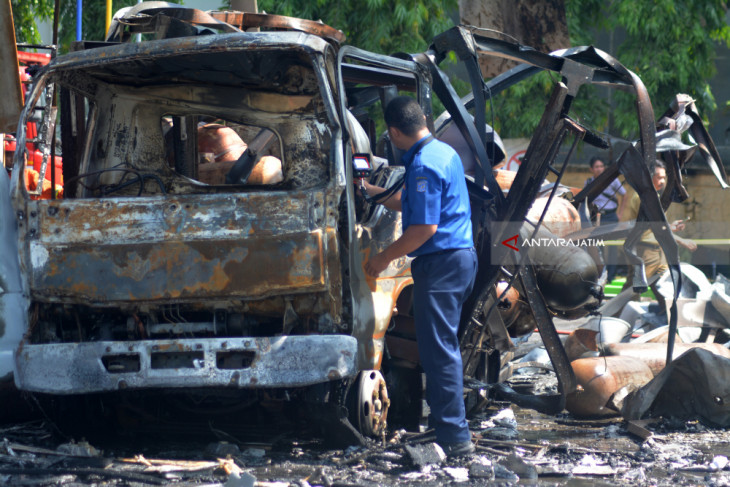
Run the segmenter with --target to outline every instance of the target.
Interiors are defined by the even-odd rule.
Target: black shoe
[[[465,442],[446,443],[442,443],[438,444],[442,447],[448,459],[456,457],[469,455],[475,452],[475,447],[471,441],[463,441]]]

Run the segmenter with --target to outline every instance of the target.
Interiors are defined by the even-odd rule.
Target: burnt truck
[[[666,222],[646,169],[655,160],[656,132],[652,107],[641,80],[605,52],[589,47],[542,53],[462,25],[437,37],[427,52],[386,56],[345,45],[342,33],[319,22],[256,13],[205,12],[152,1],[116,15],[106,42],[77,42],[73,52],[57,57],[37,74],[19,123],[11,178],[0,183],[0,378],[33,395],[114,397],[113,403],[140,393],[171,392],[191,409],[216,394],[233,406],[262,398],[333,405],[364,435],[382,435],[388,421],[415,428],[420,417],[422,386],[413,322],[409,258],[394,261],[377,280],[366,276],[362,263],[401,235],[401,217],[356,192],[353,158],[372,164],[371,182],[396,190],[404,172],[399,152],[383,134],[382,109],[392,97],[406,93],[420,101],[434,135],[452,134],[462,155],[475,161],[468,183],[480,266],[475,289],[465,306],[460,331],[468,401],[472,410],[499,393],[517,402],[522,395],[496,385],[505,379],[504,361],[512,348],[511,338],[540,330],[561,385],[558,394],[521,398],[542,411],[560,411],[577,384],[553,325],[553,317],[572,319],[601,311],[600,255],[577,247],[558,255],[502,244],[510,238],[544,232],[546,210],[529,219],[528,211],[539,196],[550,202],[566,195],[560,181],[577,144],[609,147],[606,138],[570,117],[571,102],[584,84],[598,84],[635,92],[641,138],[626,148],[621,159],[568,204],[584,216],[589,203],[620,171],[642,194],[647,219]],[[552,95],[520,167],[507,185],[497,180],[495,168],[506,158],[498,137],[486,122],[490,98],[545,69],[557,74]],[[26,121],[40,111],[46,116],[36,140],[44,152],[41,179],[53,152],[63,154],[64,197],[38,198],[24,184]],[[459,98],[440,65],[453,51],[471,82],[471,94]],[[486,54],[520,61],[521,65],[485,83],[477,58]],[[578,240],[598,233],[587,218],[578,218]],[[678,263],[674,240],[662,239],[671,263]],[[434,96],[446,107],[444,114],[434,115]]]

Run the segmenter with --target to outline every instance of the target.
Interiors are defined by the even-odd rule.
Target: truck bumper
[[[230,387],[244,389],[301,387],[356,376],[357,341],[354,337],[341,335],[320,336],[286,336],[276,337],[87,342],[81,343],[58,343],[33,345],[23,342],[16,352],[14,379],[20,390],[63,395],[141,389]]]

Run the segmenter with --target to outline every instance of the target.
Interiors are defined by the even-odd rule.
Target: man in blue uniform
[[[459,157],[451,147],[433,138],[428,130],[425,117],[418,103],[409,97],[396,97],[386,107],[385,118],[391,143],[406,152],[403,158],[407,171],[403,190],[382,202],[386,207],[402,212],[403,235],[381,252],[372,257],[365,265],[366,273],[376,277],[395,259],[407,255],[415,258],[411,265],[414,287],[414,312],[421,365],[426,373],[427,400],[431,410],[429,425],[435,429],[437,441],[450,457],[472,453],[474,449],[465,416],[462,363],[457,334],[462,306],[472,289],[476,272],[477,258],[473,246],[470,206],[463,168]],[[372,197],[385,189],[364,183],[365,190]]]

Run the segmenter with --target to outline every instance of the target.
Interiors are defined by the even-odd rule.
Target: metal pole
[[[105,34],[105,39],[108,32],[111,24],[112,14],[112,0],[106,0],[106,13]]]
[[[82,0],[77,0],[76,15],[76,38],[77,42],[82,40],[82,15],[83,9],[82,4]]]
[[[56,199],[56,172],[55,159],[56,125],[55,122],[51,137],[51,153],[50,157],[51,161],[51,199]],[[53,27],[53,44],[54,48],[51,54],[55,57],[58,47],[58,36],[60,12],[60,0],[55,0]],[[52,104],[56,106],[56,90],[54,85],[53,100]],[[43,181],[39,182],[42,186]]]
[[[136,34],[136,42],[141,42],[142,40],[142,34],[140,33],[138,34]],[[142,2],[143,0],[137,0],[137,4],[143,3]]]
[[[56,46],[58,45],[58,32],[59,28],[60,6],[60,0],[55,0],[54,12],[53,25],[53,39],[52,44]]]

